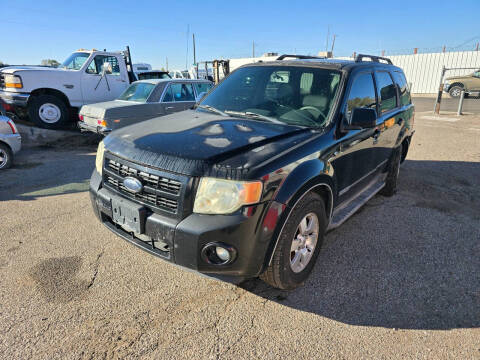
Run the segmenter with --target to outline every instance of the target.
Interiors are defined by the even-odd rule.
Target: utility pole
[[[256,42],[252,41],[252,58],[255,58],[255,43]]]
[[[326,44],[326,49],[324,50],[328,51],[329,42],[330,30],[330,25],[328,25],[327,33]]]
[[[195,39],[195,35],[194,33],[192,34],[193,40],[193,54],[194,64],[196,67],[196,50]]]
[[[186,64],[185,68],[188,69],[188,58],[189,42],[189,23],[187,26],[186,46]]]
[[[333,36],[332,45],[331,49],[332,55],[333,57],[333,53],[336,37],[337,36],[335,33]]]

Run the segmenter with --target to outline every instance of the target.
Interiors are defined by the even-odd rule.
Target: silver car
[[[0,104],[0,170],[5,169],[10,167],[13,161],[13,155],[20,151],[21,147],[21,137],[14,123],[11,119],[6,116],[5,112],[1,103]]]
[[[111,101],[85,105],[80,109],[78,126],[83,131],[90,131],[106,135],[113,130],[143,121],[192,108],[200,98],[211,89],[213,83],[207,80],[185,79],[151,79],[133,82],[118,99]]]

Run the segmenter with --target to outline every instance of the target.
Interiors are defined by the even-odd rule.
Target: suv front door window
[[[372,135],[376,129],[364,129],[360,130],[349,130],[342,139],[342,151],[338,157],[334,160],[334,167],[337,174],[338,184],[340,192],[340,196],[347,195],[355,183],[372,173],[374,167],[372,158],[373,154],[373,140]],[[353,76],[346,100],[343,119],[344,123],[350,123],[352,110],[356,108],[368,108],[377,109],[377,103],[373,75],[371,72],[360,72]]]

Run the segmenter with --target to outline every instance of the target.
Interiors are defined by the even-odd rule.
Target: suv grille
[[[105,186],[127,197],[158,209],[164,211],[174,214],[178,214],[180,196],[182,188],[182,183],[178,181],[135,168],[111,159],[105,158],[104,173],[103,179]],[[131,193],[123,184],[123,180],[129,176],[137,179],[141,181],[144,187],[142,192],[138,193]]]
[[[109,169],[111,169],[118,174],[123,177],[131,176],[136,177],[141,179],[144,185],[152,186],[156,189],[162,190],[173,194],[178,195],[180,191],[181,187],[181,183],[177,181],[158,176],[144,172],[120,163],[113,160],[109,159],[107,165]]]
[[[0,72],[0,88],[4,88],[5,87],[4,74],[1,74]]]

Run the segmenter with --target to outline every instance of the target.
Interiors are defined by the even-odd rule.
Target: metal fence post
[[[465,90],[462,90],[461,93],[460,97],[459,102],[458,108],[457,115],[462,115],[462,111],[463,105],[465,94]]]
[[[440,80],[439,89],[434,107],[434,113],[439,114],[441,101],[442,97],[443,90],[444,88],[444,84],[443,80],[447,69],[443,66]]]

